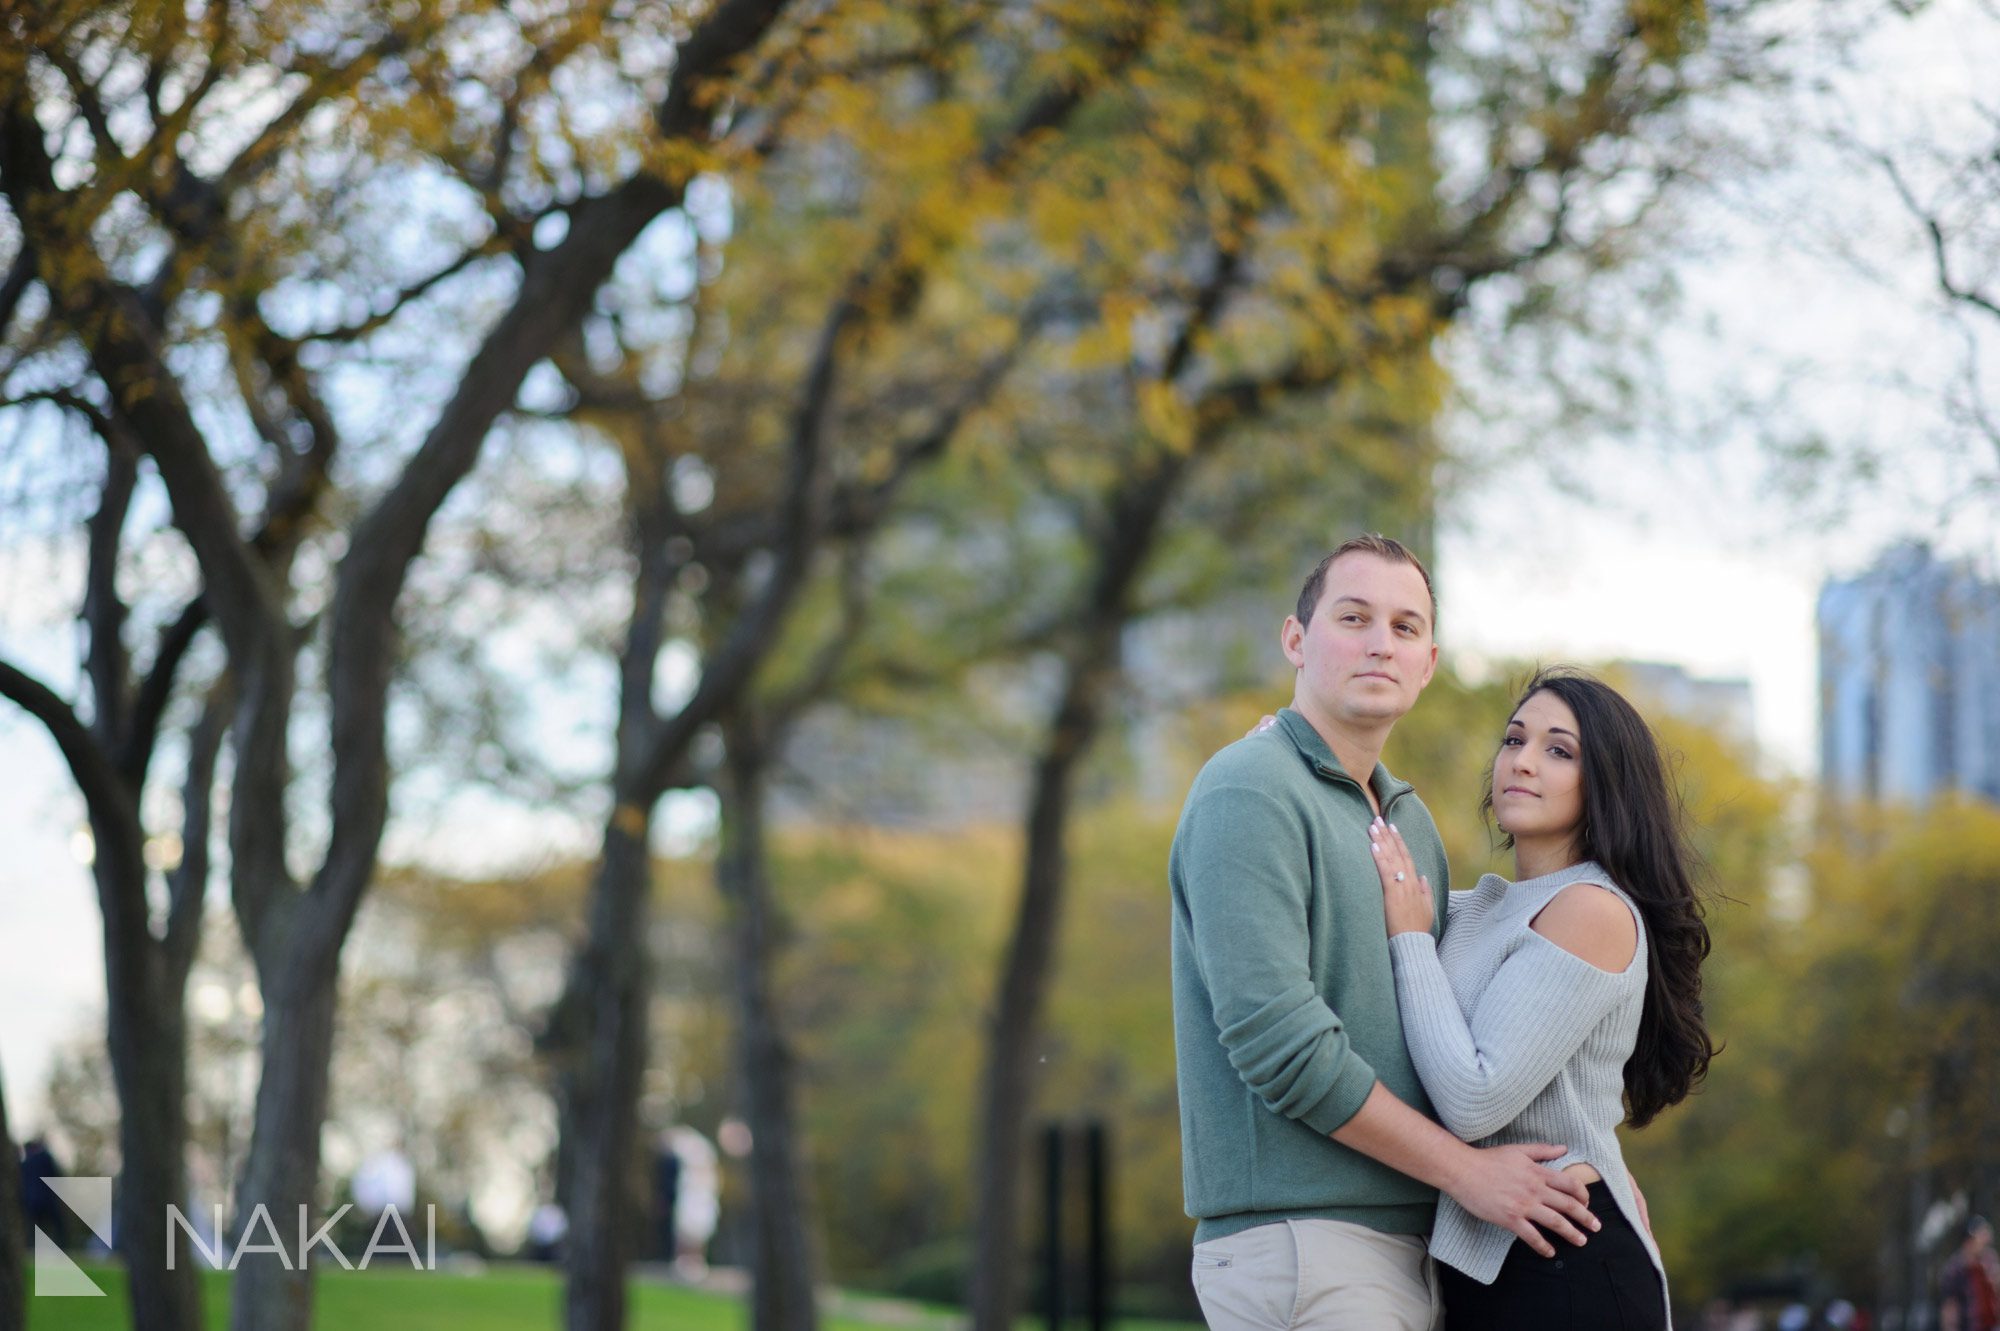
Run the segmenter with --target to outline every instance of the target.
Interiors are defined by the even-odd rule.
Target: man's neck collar
[[[1356,734],[1308,705],[1296,695],[1289,707],[1318,735],[1340,767],[1359,785],[1368,786],[1393,726],[1393,721],[1361,734]]]

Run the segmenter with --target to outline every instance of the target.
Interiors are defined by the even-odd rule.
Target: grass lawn
[[[555,1331],[559,1326],[561,1286],[554,1272],[531,1268],[497,1267],[478,1275],[449,1272],[334,1271],[318,1273],[315,1326],[323,1331]],[[636,1282],[631,1288],[630,1331],[742,1331],[747,1316],[741,1301],[731,1296]],[[28,1299],[28,1331],[127,1331],[130,1325],[122,1271],[114,1267],[86,1267],[107,1298]],[[827,1331],[942,1331],[945,1321],[916,1305],[899,1305],[892,1320],[861,1321],[838,1316],[823,1323]],[[205,1312],[212,1331],[225,1331],[229,1276],[208,1271],[204,1275]]]
[[[561,1287],[556,1273],[545,1268],[497,1266],[483,1273],[331,1270],[317,1274],[315,1331],[558,1331]],[[744,1331],[748,1312],[736,1297],[636,1281],[631,1287],[630,1331]],[[29,1299],[27,1331],[127,1331],[130,1325],[122,1271],[115,1267],[86,1267],[107,1298]],[[845,1310],[822,1320],[823,1331],[950,1331],[963,1323],[953,1312],[912,1304],[843,1296]],[[215,1331],[226,1329],[229,1276],[222,1273],[203,1273],[207,1325]],[[1123,1322],[1117,1331],[1181,1331],[1185,1324]]]

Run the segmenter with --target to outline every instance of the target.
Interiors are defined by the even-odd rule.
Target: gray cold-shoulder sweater
[[[1399,1009],[1411,1057],[1441,1121],[1460,1138],[1481,1146],[1541,1142],[1566,1145],[1569,1153],[1549,1163],[1551,1170],[1586,1162],[1596,1169],[1646,1247],[1666,1282],[1658,1251],[1638,1212],[1615,1131],[1623,1119],[1623,1069],[1635,1046],[1646,991],[1648,950],[1642,915],[1600,866],[1588,861],[1518,884],[1489,873],[1469,892],[1451,894],[1449,925],[1439,943],[1427,932],[1406,932],[1390,938]],[[1639,931],[1635,956],[1623,972],[1602,971],[1529,928],[1532,920],[1561,890],[1579,882],[1608,888],[1632,910]],[[1471,1215],[1448,1196],[1441,1198],[1429,1250],[1435,1258],[1486,1284],[1495,1280],[1515,1235]]]

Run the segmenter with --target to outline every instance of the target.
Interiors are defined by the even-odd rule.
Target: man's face
[[[1298,669],[1298,697],[1328,718],[1369,725],[1395,721],[1409,711],[1434,672],[1437,651],[1432,634],[1432,603],[1421,572],[1411,565],[1362,552],[1345,554],[1328,569],[1318,606],[1307,625],[1288,615],[1281,636],[1286,658]]]

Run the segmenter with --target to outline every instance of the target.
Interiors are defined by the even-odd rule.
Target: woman
[[[1414,1064],[1444,1125],[1469,1142],[1562,1142],[1569,1152],[1549,1166],[1577,1172],[1589,1185],[1591,1210],[1604,1225],[1581,1249],[1559,1243],[1554,1258],[1542,1258],[1523,1241],[1441,1198],[1430,1247],[1439,1267],[1448,1331],[1581,1328],[1644,1331],[1668,1326],[1665,1274],[1614,1134],[1621,1120],[1640,1127],[1686,1096],[1705,1073],[1714,1049],[1702,1018],[1699,968],[1710,947],[1688,849],[1656,741],[1631,704],[1606,685],[1579,672],[1555,668],[1533,678],[1506,725],[1483,804],[1515,853],[1516,880],[1488,874],[1469,892],[1452,894],[1443,941],[1433,941],[1431,892],[1392,824],[1372,827],[1404,1033]]]

